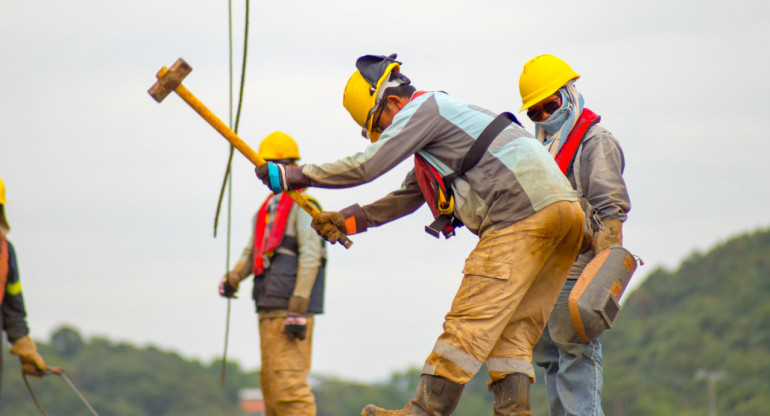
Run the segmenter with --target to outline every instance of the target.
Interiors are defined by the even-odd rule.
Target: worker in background
[[[496,414],[529,415],[529,384],[534,381],[531,350],[536,343],[583,240],[583,215],[573,190],[543,146],[517,124],[508,122],[482,152],[476,164],[457,178],[445,182],[452,211],[450,224],[462,223],[481,239],[465,261],[464,277],[444,323],[444,329],[424,365],[416,396],[401,410],[391,411],[368,404],[361,415],[449,415],[457,405],[464,386],[486,363]],[[427,201],[435,208],[424,181],[426,169],[448,175],[458,170],[482,132],[498,117],[493,113],[438,92],[417,91],[400,71],[400,64],[393,55],[360,57],[344,91],[343,104],[372,143],[361,153],[322,165],[289,166],[266,164],[257,169],[257,176],[276,192],[313,186],[331,188],[353,187],[373,180],[415,154],[415,169],[408,173],[401,188],[366,206],[353,205],[338,212],[322,212],[313,222],[313,227],[331,243],[338,240],[340,233],[355,234],[412,213]],[[407,333],[404,338],[390,342],[410,342]]]
[[[325,243],[311,227],[311,216],[297,205],[286,193],[269,195],[255,215],[253,223],[253,235],[236,264],[221,280],[219,289],[222,296],[233,297],[243,279],[254,274],[253,298],[257,309],[261,352],[260,383],[264,398],[267,416],[307,416],[316,414],[316,405],[307,377],[310,370],[314,315],[322,313],[326,257]],[[284,166],[293,166],[300,157],[297,143],[285,133],[275,132],[266,137],[259,146],[259,156],[268,161]],[[306,199],[319,207],[316,201],[303,193]]]
[[[0,327],[6,334],[8,340],[11,345],[10,353],[19,356],[24,374],[38,375],[46,370],[46,365],[43,359],[37,351],[35,343],[29,335],[29,329],[26,319],[26,315],[19,276],[19,270],[13,246],[5,237],[10,230],[5,214],[6,199],[5,194],[5,186],[1,178],[0,180]],[[2,373],[2,354],[0,354],[0,373]]]
[[[566,62],[552,55],[540,55],[525,63],[519,82],[522,104],[520,111],[527,110],[527,115],[535,124],[536,138],[543,143],[583,200],[583,207],[587,214],[588,235],[593,235],[593,244],[587,244],[572,268],[540,340],[534,350],[534,361],[545,370],[545,381],[551,416],[566,415],[595,416],[604,414],[601,406],[602,376],[602,348],[598,339],[586,343],[581,341],[573,325],[568,305],[568,298],[577,279],[589,261],[606,247],[622,245],[622,225],[630,208],[630,202],[623,176],[624,156],[618,140],[606,129],[598,125],[600,117],[585,107],[583,97],[573,84],[579,76]]]

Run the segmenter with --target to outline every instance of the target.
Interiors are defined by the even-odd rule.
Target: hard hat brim
[[[524,111],[542,101],[548,97],[556,93],[561,88],[569,82],[577,79],[581,76],[575,74],[575,76],[565,81],[561,79],[554,80],[553,82],[546,85],[523,99],[523,104],[519,111],[520,112]]]

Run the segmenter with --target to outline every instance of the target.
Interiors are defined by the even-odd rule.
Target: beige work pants
[[[311,315],[307,320],[307,338],[303,340],[290,339],[284,332],[284,317],[259,317],[259,329],[261,352],[260,386],[263,394],[266,411],[265,416],[316,416],[316,404],[307,379],[311,364],[311,357],[312,337],[314,320]]]
[[[422,373],[444,377],[456,383],[467,383],[478,371],[485,362],[493,383],[511,373],[526,373],[534,383],[535,374],[532,364],[532,348],[538,341],[571,267],[577,256],[582,242],[584,215],[577,202],[557,202],[506,228],[485,233],[467,259],[463,271],[464,277],[445,320],[444,329],[426,362]]]

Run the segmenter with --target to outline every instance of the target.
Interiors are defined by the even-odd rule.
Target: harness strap
[[[500,114],[490,123],[485,128],[479,136],[474,142],[464,157],[458,170],[442,177],[441,181],[444,186],[447,201],[452,200],[452,182],[457,178],[475,166],[483,156],[491,143],[503,130],[513,123],[520,124],[514,115],[508,111]],[[443,232],[446,238],[454,235],[454,231],[453,223],[460,224],[453,215],[446,214],[442,214],[436,217],[430,225],[425,227],[425,231],[437,238],[439,237],[439,232]],[[450,226],[447,232],[448,225]]]
[[[274,195],[269,195],[258,212],[258,216],[254,234],[254,259],[253,272],[255,276],[264,273],[265,267],[264,259],[266,254],[275,250],[280,244],[283,239],[286,226],[289,214],[294,203],[287,193],[283,193],[280,197],[271,226],[268,228],[268,206]]]
[[[590,127],[600,122],[602,118],[587,108],[584,108],[573,128],[570,132],[565,143],[554,158],[563,173],[566,174],[568,169],[575,159],[575,155],[587,132]]]
[[[505,112],[498,115],[491,123],[487,125],[478,138],[471,146],[469,150],[464,157],[458,170],[441,178],[451,193],[451,185],[452,181],[476,165],[481,159],[491,143],[504,129],[514,122],[518,124],[516,117],[511,112]]]

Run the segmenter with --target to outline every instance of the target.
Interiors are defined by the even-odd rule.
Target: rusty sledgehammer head
[[[185,62],[181,57],[169,68],[163,67],[157,74],[158,81],[154,83],[148,91],[149,94],[159,103],[169,94],[177,88],[182,82],[182,81],[192,70],[191,66]]]

